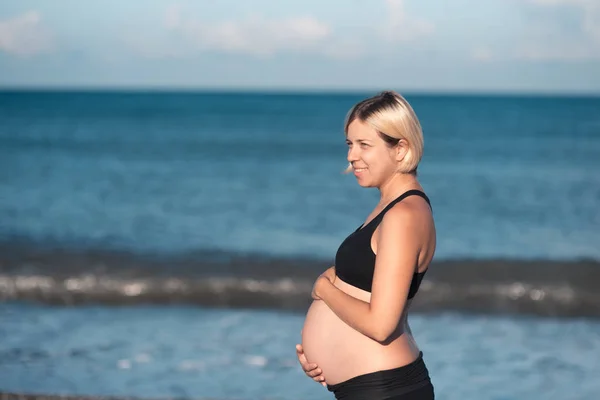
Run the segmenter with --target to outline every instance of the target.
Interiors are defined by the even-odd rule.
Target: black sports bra
[[[335,262],[336,275],[342,280],[349,284],[367,291],[371,292],[376,256],[371,247],[371,239],[373,234],[386,212],[391,209],[394,205],[411,195],[417,195],[425,199],[431,208],[430,199],[421,191],[416,189],[407,191],[394,200],[383,209],[378,215],[365,225],[362,225],[342,242],[336,253]],[[423,278],[427,270],[414,273],[408,296],[409,299],[413,298],[416,294]]]

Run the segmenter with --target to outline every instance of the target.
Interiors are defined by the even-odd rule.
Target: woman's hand
[[[319,276],[316,280],[313,286],[311,297],[315,300],[321,300],[320,294],[323,287],[323,285],[334,284],[336,277],[335,270],[335,266],[332,266]]]
[[[323,276],[327,278],[333,284],[335,281],[336,277],[335,266],[333,266],[329,268],[320,276]]]
[[[305,356],[304,351],[302,345],[298,344],[296,346],[297,357],[302,368],[306,375],[310,378],[312,378],[315,382],[319,383],[325,387],[327,386],[325,379],[320,368],[318,368],[317,364],[313,363],[309,363]]]

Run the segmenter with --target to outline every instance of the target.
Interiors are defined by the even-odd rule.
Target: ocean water
[[[362,223],[377,201],[377,191],[359,188],[353,176],[341,174],[347,163],[342,121],[351,105],[372,93],[347,94],[128,92],[5,92],[0,93],[0,391],[118,396],[265,399],[331,398],[326,391],[303,376],[295,360],[295,348],[314,276],[330,265],[340,241]],[[600,392],[598,358],[600,341],[600,98],[420,95],[406,94],[423,124],[426,148],[418,176],[432,202],[438,235],[437,258],[418,295],[411,326],[424,353],[440,399],[588,399]]]
[[[18,238],[30,241],[145,251],[176,252],[203,249],[218,249],[229,252],[251,252],[291,256],[305,255],[331,258],[339,242],[364,220],[377,201],[377,191],[359,188],[353,176],[341,174],[346,165],[346,148],[342,130],[344,115],[353,104],[367,95],[310,95],[139,93],[28,93],[0,93],[0,156],[2,167],[0,186],[0,235],[7,240]],[[600,155],[600,98],[542,98],[407,96],[422,121],[425,138],[425,154],[418,173],[433,204],[440,239],[436,258],[600,259]]]
[[[233,309],[223,310],[183,307],[128,307],[113,309],[88,305],[80,309],[19,304],[0,305],[0,388],[5,391],[24,393],[83,394],[87,395],[154,398],[268,399],[294,400],[332,398],[331,393],[304,375],[297,362],[294,345],[298,342],[303,321],[303,314]],[[411,327],[422,351],[436,391],[436,398],[444,400],[485,399],[493,400],[506,399],[585,400],[597,398],[600,391],[597,378],[600,374],[600,322],[580,319],[560,320],[479,316],[446,313],[434,315],[416,315],[411,318]]]

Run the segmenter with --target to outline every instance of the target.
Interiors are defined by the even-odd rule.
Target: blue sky
[[[3,0],[0,4],[0,86],[118,87],[230,88],[346,90],[391,88],[407,91],[600,92],[600,0],[285,0],[51,0]]]

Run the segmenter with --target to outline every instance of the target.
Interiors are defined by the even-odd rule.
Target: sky
[[[335,90],[378,89],[435,92],[499,92],[600,93],[600,0],[210,0],[3,0],[0,4],[0,87],[75,87],[130,88]]]

